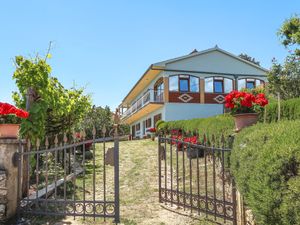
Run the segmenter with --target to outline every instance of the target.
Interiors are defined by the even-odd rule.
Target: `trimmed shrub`
[[[199,134],[218,135],[225,134],[223,135],[227,136],[233,133],[234,127],[234,121],[232,116],[228,115],[221,115],[213,117],[187,120],[172,121],[159,124],[158,128],[161,129],[167,130],[169,131],[173,129],[180,129],[186,132],[198,132]]]
[[[281,111],[280,116],[282,120],[293,120],[300,119],[300,98],[294,98],[296,99],[291,99],[283,101],[281,101]],[[279,102],[275,101],[266,106],[266,122],[268,123],[278,121],[278,103]],[[263,112],[260,116],[260,121],[262,121],[264,120],[264,116]]]
[[[281,225],[300,224],[300,137],[300,121],[283,121],[278,123],[264,124],[258,124],[241,131],[236,137],[231,155],[231,170],[236,180],[238,188],[244,197],[246,202],[253,211],[257,223],[261,225]]]

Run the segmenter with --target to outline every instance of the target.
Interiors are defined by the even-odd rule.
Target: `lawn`
[[[161,225],[170,225],[183,224],[192,225],[205,224],[209,225],[214,223],[204,219],[200,220],[197,214],[191,214],[189,210],[185,211],[176,209],[177,208],[158,203],[158,168],[157,143],[149,140],[140,140],[138,141],[130,141],[120,142],[120,192],[121,224],[128,225],[138,225],[142,224]],[[107,219],[106,223],[101,219],[94,220],[89,218],[84,221],[82,218],[73,219],[73,217],[62,218],[48,217],[36,217],[31,219],[31,224],[47,224],[51,225],[66,224],[86,225],[95,224],[112,224],[112,219]],[[99,144],[96,149],[96,159],[95,163],[97,171],[96,182],[96,198],[100,200],[103,193],[103,186],[102,182],[103,172],[103,165],[102,167],[103,155],[102,146]],[[113,167],[106,165],[107,187],[107,196],[108,200],[112,196],[113,176]],[[93,160],[90,160],[86,167],[86,176],[84,181],[87,189],[92,189],[92,180]],[[81,188],[83,184],[83,177],[76,179],[76,199],[82,196]],[[113,143],[106,143],[106,147],[112,147]],[[93,197],[88,194],[86,196],[87,199]]]

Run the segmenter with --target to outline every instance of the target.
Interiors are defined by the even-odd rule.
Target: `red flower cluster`
[[[263,107],[268,104],[268,100],[266,99],[265,94],[261,93],[257,94],[256,95],[251,93],[245,92],[240,92],[235,90],[228,94],[225,98],[225,107],[234,110],[239,111],[242,107],[250,109],[253,109],[255,112],[254,107],[258,106],[259,107]]]
[[[199,142],[198,143],[198,138],[197,136],[187,137],[182,139],[182,135],[177,135],[179,136],[173,135],[172,134],[171,139],[179,140],[183,140],[183,142],[185,142],[193,144],[198,144]],[[184,145],[183,144],[182,142],[178,142],[173,140],[172,143],[172,145],[177,145],[178,148],[180,148]]]
[[[263,93],[259,93],[261,94],[257,94],[256,97],[255,103],[263,107],[267,105],[268,103],[268,101]]]
[[[21,109],[19,109],[12,105],[7,103],[4,103],[0,102],[0,115],[14,115],[20,118],[27,118],[29,117],[29,113]]]
[[[156,132],[156,128],[149,128],[147,131],[147,132],[154,133]]]
[[[197,136],[194,136],[190,137],[184,138],[184,142],[187,142],[193,144],[198,144],[198,137]]]

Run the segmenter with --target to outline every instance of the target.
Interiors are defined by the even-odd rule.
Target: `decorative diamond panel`
[[[187,94],[183,94],[181,95],[177,98],[186,103],[192,100],[193,98],[193,97]]]
[[[214,98],[214,99],[217,103],[221,104],[225,102],[225,97],[223,95],[219,95]]]

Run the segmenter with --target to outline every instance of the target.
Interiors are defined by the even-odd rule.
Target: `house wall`
[[[204,118],[213,116],[221,114],[223,114],[224,107],[223,104],[201,104],[185,103],[183,108],[183,103],[165,103],[164,109],[165,111],[165,121],[184,120],[198,118]]]
[[[165,120],[165,112],[164,107],[163,107],[158,110],[154,111],[153,112],[146,115],[142,117],[137,121],[133,122],[135,123],[130,124],[130,133],[132,133],[132,126],[137,124],[140,123],[140,126],[141,128],[139,133],[136,133],[136,137],[142,138],[143,136],[143,131],[142,133],[143,125],[143,121],[151,117],[151,127],[154,127],[154,116],[158,114],[161,114],[162,116],[162,120]]]

